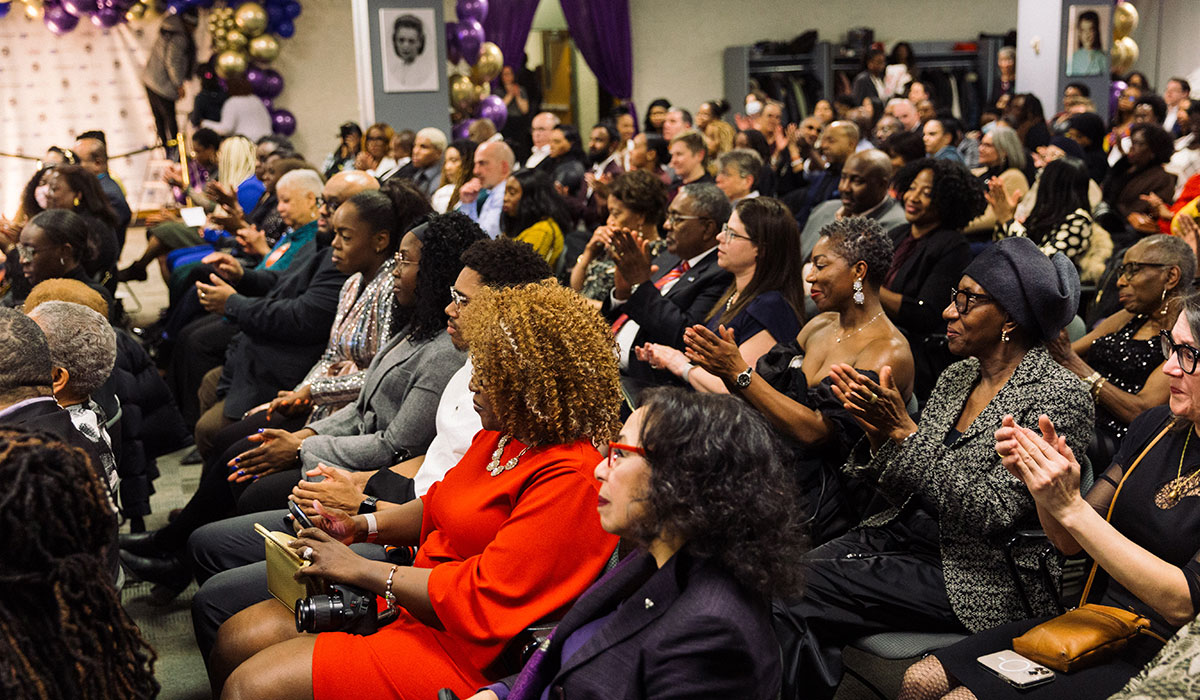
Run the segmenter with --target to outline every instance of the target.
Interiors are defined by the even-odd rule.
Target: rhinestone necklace
[[[512,435],[505,435],[500,438],[497,446],[487,467],[491,477],[494,477],[505,471],[513,469],[517,464],[519,459],[534,446],[532,445],[527,446],[514,457],[509,460],[502,465],[500,461],[503,451],[512,438]]]

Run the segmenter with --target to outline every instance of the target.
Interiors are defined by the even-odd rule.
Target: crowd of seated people
[[[343,124],[337,145],[318,168],[283,137],[195,131],[191,173],[168,172],[178,203],[204,207],[206,223],[190,227],[173,208],[151,219],[131,265],[116,271],[130,217],[99,137],[86,134],[31,175],[16,218],[0,221],[1,299],[0,335],[0,469],[34,495],[47,486],[23,473],[69,445],[80,484],[68,515],[90,523],[86,558],[32,537],[30,544],[100,573],[82,590],[108,626],[94,630],[68,612],[0,633],[0,646],[35,653],[19,671],[0,672],[0,695],[54,682],[84,697],[152,695],[151,654],[115,600],[124,576],[156,584],[156,598],[172,598],[196,580],[192,619],[215,697],[333,697],[373,692],[433,698],[441,688],[483,700],[623,694],[636,696],[833,697],[843,676],[843,648],[874,632],[947,632],[965,637],[908,669],[901,698],[1005,697],[1006,688],[975,661],[1052,617],[1064,589],[1059,558],[1085,556],[1095,562],[1081,601],[1127,608],[1148,618],[1149,633],[1093,668],[1063,674],[1035,694],[1093,697],[1156,682],[1147,664],[1178,668],[1200,607],[1199,541],[1188,524],[1200,485],[1189,439],[1199,424],[1200,303],[1194,293],[1200,239],[1200,115],[1178,78],[1160,96],[1131,81],[1110,124],[1074,83],[1051,121],[1036,95],[1015,92],[1011,69],[978,123],[964,124],[917,69],[907,44],[892,60],[875,48],[847,93],[796,116],[774,95],[752,89],[742,105],[650,103],[641,124],[626,104],[591,126],[566,123],[515,88],[509,103],[523,118],[501,132],[481,119],[462,140],[419,124]],[[376,633],[299,632],[290,606],[273,598],[258,526],[292,533],[303,580],[359,589],[385,614]],[[187,503],[157,529],[116,534],[114,516],[146,516],[153,465],[130,463],[193,443],[201,477]],[[139,335],[165,374],[126,330],[114,285],[144,281],[156,265],[172,290],[159,322]],[[102,648],[59,651],[67,626],[103,638]],[[63,652],[120,670],[55,672]],[[138,422],[156,400],[164,446]],[[1009,540],[1040,528],[1056,561],[1042,565],[1043,543]],[[523,657],[533,626],[558,627]],[[20,553],[33,582],[46,564]],[[28,605],[0,592],[0,611]]]

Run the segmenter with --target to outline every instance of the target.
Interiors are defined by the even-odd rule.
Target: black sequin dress
[[[1153,371],[1164,361],[1158,338],[1139,340],[1133,337],[1147,320],[1145,315],[1137,315],[1116,332],[1096,339],[1087,353],[1087,363],[1112,385],[1129,393],[1139,393]],[[1098,404],[1096,408],[1096,420],[1097,443],[1106,447],[1099,456],[1111,456],[1125,435],[1129,425],[1116,417],[1102,405]],[[1093,460],[1093,466],[1098,472],[1108,465],[1106,459],[1102,464]]]

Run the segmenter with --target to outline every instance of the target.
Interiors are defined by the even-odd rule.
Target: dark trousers
[[[965,632],[950,606],[941,567],[936,522],[919,511],[903,523],[852,531],[813,550],[807,558],[803,599],[793,602],[776,601],[773,605],[774,626],[783,652],[782,700],[832,698],[843,675],[842,649],[856,638],[884,631]]]
[[[196,492],[174,520],[158,532],[155,538],[156,545],[167,551],[183,550],[192,532],[203,525],[234,515],[238,498],[246,487],[227,480],[232,470],[227,465],[230,460],[257,445],[244,438],[262,428],[297,429],[303,425],[304,416],[290,418],[274,413],[269,420],[263,411],[221,430],[216,439],[212,457],[206,459]],[[271,507],[287,506],[283,500],[278,500]]]
[[[156,134],[167,152],[167,158],[174,159],[177,153],[176,147],[168,145],[178,134],[178,123],[176,118],[175,103],[174,99],[162,96],[147,87],[146,91],[149,104],[155,123]]]
[[[172,353],[167,375],[168,383],[175,397],[187,425],[194,426],[201,414],[197,393],[206,373],[223,364],[229,343],[238,332],[238,328],[219,317],[208,315],[193,321],[183,328],[177,340],[177,344]]]
[[[188,541],[189,559],[200,587],[192,601],[192,618],[198,646],[207,662],[221,624],[239,611],[271,597],[267,589],[267,574],[263,538],[253,529],[256,522],[271,530],[293,533],[291,525],[285,518],[287,510],[274,510],[226,519],[199,528]],[[384,548],[378,545],[356,544],[351,547],[358,555],[375,560],[384,560]]]

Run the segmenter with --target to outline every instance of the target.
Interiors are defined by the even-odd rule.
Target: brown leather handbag
[[[1036,626],[1021,636],[1013,639],[1013,650],[1029,659],[1061,672],[1069,672],[1097,665],[1119,653],[1131,639],[1140,634],[1151,636],[1165,643],[1161,637],[1150,630],[1150,620],[1135,612],[1115,607],[1086,603],[1097,569],[1095,562],[1088,576],[1079,607]],[[1147,446],[1124,474],[1110,502],[1106,520],[1110,520],[1116,500],[1125,482],[1145,456],[1173,425],[1172,420]]]

